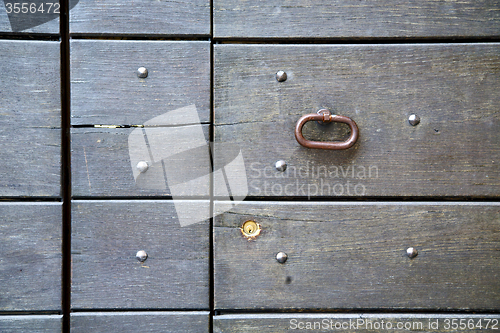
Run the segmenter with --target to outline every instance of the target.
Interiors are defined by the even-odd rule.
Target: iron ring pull
[[[354,145],[358,139],[359,131],[356,123],[348,117],[339,115],[331,115],[330,111],[323,109],[324,110],[319,110],[317,114],[308,114],[301,117],[297,123],[295,129],[295,137],[299,144],[305,147],[317,149],[338,150],[348,149]],[[312,141],[306,140],[302,134],[302,129],[307,121],[317,121],[321,123],[325,123],[336,122],[345,123],[350,126],[351,133],[350,137],[345,141],[328,142]]]

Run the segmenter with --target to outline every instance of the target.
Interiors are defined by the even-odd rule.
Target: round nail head
[[[408,257],[411,259],[415,258],[418,254],[418,252],[415,248],[411,247],[409,247],[406,251]]]
[[[283,82],[287,80],[287,76],[286,72],[285,72],[281,70],[276,73],[276,78],[278,82]]]
[[[139,262],[144,262],[148,258],[148,254],[143,250],[141,250],[137,252],[136,256],[137,260],[141,261]]]
[[[141,78],[146,78],[148,76],[148,72],[147,68],[143,67],[139,67],[141,68],[138,68],[137,73],[138,77]]]
[[[286,162],[284,160],[280,160],[275,163],[275,167],[277,171],[284,172],[286,170],[287,166]]]
[[[413,114],[409,116],[408,120],[410,124],[410,125],[414,126],[418,125],[420,121],[420,117],[417,115]]]
[[[287,254],[283,252],[279,252],[276,256],[276,260],[280,263],[282,264],[286,262],[287,260]]]
[[[137,166],[136,166],[140,173],[143,173],[147,171],[149,167],[149,164],[145,161],[142,161],[138,162]]]

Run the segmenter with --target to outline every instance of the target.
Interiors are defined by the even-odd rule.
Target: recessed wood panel
[[[62,207],[60,203],[1,202],[0,207],[0,241],[1,245],[0,250],[0,311],[52,311],[61,309],[62,239]]]
[[[209,221],[203,221],[182,227],[179,221],[176,206],[173,201],[72,201],[72,294],[71,299],[72,309],[208,309],[209,295]],[[183,218],[197,218],[198,211],[206,208],[206,218],[210,217],[208,201],[183,201],[191,207],[191,214]],[[136,257],[138,251],[146,251],[147,259],[141,263]]]
[[[500,193],[500,112],[500,45],[493,43],[479,44],[319,45],[215,45],[214,86],[214,141],[241,148],[246,170],[238,176],[248,181],[249,197],[335,197],[454,196],[497,197]],[[299,144],[294,136],[295,127],[300,117],[325,108],[354,120],[359,128],[359,138],[352,148],[337,151],[306,148]],[[307,139],[317,141],[343,141],[350,134],[346,124],[332,123],[325,125],[307,122],[302,132]],[[288,164],[284,173],[276,170],[275,163],[281,160]],[[420,123],[413,127],[408,121],[411,114],[420,116]],[[286,81],[278,82],[275,74],[281,70],[287,73]],[[224,158],[215,153],[215,163]]]
[[[70,12],[70,33],[112,34],[140,34],[163,35],[210,35],[210,2],[206,0],[196,0],[184,2],[174,1],[138,1],[130,2],[119,0],[108,1],[104,2],[96,0],[81,0]]]
[[[16,333],[20,332],[27,333],[62,333],[62,315],[5,315],[0,317],[0,330],[4,333]]]
[[[370,314],[364,313],[342,314],[326,314],[247,314],[214,316],[214,332],[221,333],[229,332],[234,333],[271,332],[275,333],[288,332],[294,330],[327,332],[331,331],[344,332],[386,332],[392,330],[410,332],[447,332],[452,331],[483,332],[487,330],[494,332],[499,326],[500,315],[443,314]]]
[[[192,124],[190,117],[172,119],[157,118],[167,113],[178,110],[191,105],[195,106],[199,116],[198,123],[208,123],[210,119],[210,43],[201,41],[114,41],[106,40],[72,40],[71,45],[71,125],[143,125],[152,121],[154,126],[165,125]],[[147,78],[138,77],[138,70],[141,66],[147,69]]]
[[[141,332],[145,333],[170,332],[185,332],[202,333],[209,332],[209,312],[113,312],[109,313],[101,312],[94,312],[90,313],[71,313],[71,331],[77,333],[89,332],[90,331],[97,333],[130,333]]]
[[[50,197],[60,196],[61,146],[60,53],[60,46],[59,42],[25,41],[5,41],[0,41],[0,70],[2,77],[0,84],[0,98],[2,102],[0,106],[0,159],[2,173],[0,179],[0,196],[17,197],[31,196]]]
[[[208,135],[209,125],[194,125],[174,127],[122,128],[75,128],[71,129],[72,189],[72,197],[126,197],[171,196],[175,198],[197,198],[208,199],[210,191],[210,172],[211,168],[208,141]],[[147,169],[139,172],[140,162],[147,163]]]
[[[367,0],[360,1],[338,0],[334,1],[326,0],[317,1],[303,0],[288,2],[273,0],[258,4],[245,0],[236,2],[229,0],[214,0],[214,36],[219,37],[235,38],[250,37],[271,38],[269,37],[294,38],[399,37],[461,37],[500,36],[500,20],[499,3],[495,0],[476,1],[472,0],[462,1],[441,1],[427,0],[423,1]]]
[[[448,203],[406,202],[244,202],[234,207],[230,202],[216,202],[215,206],[214,235],[215,309],[251,309],[255,310],[298,309],[387,309],[414,310],[418,309],[449,310],[485,310],[498,311],[499,307],[500,239],[500,207],[498,203],[452,202]],[[260,234],[254,237],[245,237],[240,229],[245,221],[253,221],[260,225]],[[276,255],[283,251],[288,257],[284,263],[277,262]],[[414,248],[418,254],[411,259],[407,254],[408,248]]]

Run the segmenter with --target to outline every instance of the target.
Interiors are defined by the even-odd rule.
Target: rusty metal
[[[330,110],[322,109],[316,114],[308,114],[301,117],[297,123],[295,129],[295,136],[298,143],[305,147],[309,148],[333,150],[340,150],[347,149],[353,146],[358,139],[359,131],[356,123],[351,119],[349,117],[337,115],[331,115]],[[309,121],[318,121],[322,123],[327,123],[336,122],[345,123],[350,126],[351,133],[350,137],[346,141],[326,142],[312,141],[305,139],[302,133],[302,127]]]

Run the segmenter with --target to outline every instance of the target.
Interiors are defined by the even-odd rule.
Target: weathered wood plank
[[[102,124],[111,125],[141,125],[150,120],[167,112],[195,104],[201,122],[210,122],[210,42],[133,41],[84,40],[72,40],[71,45],[71,95],[72,125]],[[145,78],[139,78],[136,71],[141,67],[147,68],[149,75]],[[174,125],[157,122],[155,125]]]
[[[246,173],[240,176],[248,179],[249,196],[489,196],[499,197],[500,192],[500,96],[500,43],[487,44],[343,45],[215,45],[215,96],[214,131],[215,143],[224,143],[240,147],[246,164]],[[302,115],[313,113],[322,108],[352,118],[358,125],[360,132],[358,142],[351,148],[340,152],[300,147],[294,136],[295,125]],[[309,121],[303,129],[304,136],[311,140],[326,141],[341,140],[349,132],[346,125],[331,124],[324,126]],[[277,172],[273,166],[277,160],[286,160],[289,166],[285,172]],[[410,114],[416,114],[422,119],[417,126],[411,126],[407,121]],[[275,72],[284,70],[289,75],[285,82],[277,82]],[[215,163],[223,157],[215,155]]]
[[[492,36],[500,36],[500,3],[496,0],[437,1],[431,0],[419,1],[371,0],[359,1],[341,0],[335,1],[323,0],[319,1],[299,0],[292,3],[272,0],[256,4],[247,0],[235,2],[231,0],[214,0],[214,36],[221,37],[389,37]]]
[[[13,316],[0,316],[0,331],[4,333],[17,333],[21,332],[26,333],[60,333],[62,330],[62,315],[17,315]]]
[[[0,196],[60,196],[60,114],[61,110],[60,99],[60,56],[59,43],[55,42],[21,41],[0,41],[0,70],[3,74],[0,83],[0,98],[2,102],[0,106],[0,156],[2,175],[0,182]]]
[[[474,315],[468,314],[464,315],[450,314],[374,314],[358,313],[356,314],[262,314],[230,315],[214,316],[214,332],[218,333],[229,332],[233,333],[270,332],[274,333],[287,332],[294,330],[299,330],[303,332],[386,332],[392,329],[407,332],[448,332],[452,331],[481,332],[488,330],[493,331],[499,328],[500,315]]]
[[[0,224],[0,263],[0,310],[4,311],[41,310],[61,310],[61,239],[62,219],[60,203],[27,203],[0,202],[0,214],[2,218]]]
[[[210,164],[208,146],[190,149],[194,137],[202,136],[208,143],[208,125],[194,125],[192,126],[143,128],[75,128],[71,129],[72,171],[72,193],[73,197],[100,196],[127,197],[132,196],[164,196],[209,198],[209,182]],[[192,186],[188,186],[172,191],[171,187],[175,185],[175,181],[190,181],[199,178]],[[149,166],[148,170],[142,174],[137,171],[137,163],[144,160],[148,162]],[[179,153],[172,156],[165,153],[166,149],[170,152],[175,150]],[[153,151],[157,151],[160,158],[155,158]]]
[[[14,5],[17,1],[4,1],[4,5],[0,6],[0,32],[21,32],[59,34],[59,14],[54,13],[56,6],[51,8],[50,14],[47,14],[48,5],[44,6],[44,14],[39,11],[34,14],[22,13],[21,8],[23,2],[17,2],[21,12],[17,14],[14,13]],[[33,0],[27,4],[35,3],[38,10],[42,1],[38,0]],[[58,0],[51,2],[59,4]],[[7,14],[7,9],[11,13]],[[8,2],[11,5],[7,5]]]
[[[209,249],[209,225],[208,221],[181,228],[172,201],[74,201],[72,208],[72,308],[77,309],[143,308],[150,309],[208,309],[209,275],[208,267]],[[145,250],[149,257],[143,264],[136,259],[136,252]],[[209,204],[202,201],[192,201],[192,214],[196,215],[196,209]]]
[[[215,212],[229,211],[215,218],[214,239],[215,309],[425,309],[500,310],[500,251],[500,204],[483,202],[430,203],[426,202],[336,202],[244,202],[233,208],[229,203],[215,202]],[[255,240],[248,240],[242,236],[240,227],[247,219],[261,224],[262,232]],[[281,251],[288,255],[288,260],[282,265],[274,257]],[[411,260],[405,253],[410,246],[418,250],[418,255]]]
[[[128,2],[117,0],[104,2],[97,0],[80,1],[70,12],[70,33],[77,33],[148,34],[177,35],[210,35],[210,1],[206,0],[178,1],[167,0],[163,1],[140,1]]]
[[[115,312],[111,313],[97,312],[91,313],[71,313],[71,331],[77,333],[82,333],[91,331],[97,333],[129,333],[142,332],[146,333],[169,332],[198,332],[202,333],[209,332],[209,312]]]

